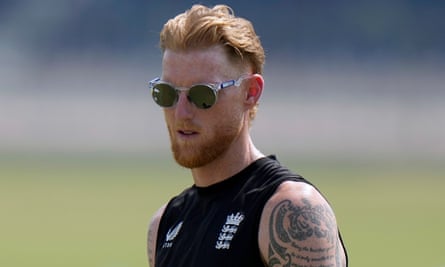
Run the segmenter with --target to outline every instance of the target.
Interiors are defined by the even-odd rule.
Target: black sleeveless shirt
[[[208,187],[191,186],[169,202],[160,221],[156,246],[155,267],[208,267],[229,266],[258,267],[265,266],[260,255],[258,240],[259,225],[264,205],[274,193],[280,184],[286,181],[309,182],[300,176],[293,173],[280,165],[273,155],[255,161],[239,173],[228,179]]]

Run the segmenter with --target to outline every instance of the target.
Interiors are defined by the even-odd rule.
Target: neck
[[[207,165],[197,168],[192,169],[192,175],[196,186],[205,187],[220,182],[229,178],[239,172],[258,159],[264,157],[264,156],[253,144],[249,135],[248,134],[246,140],[239,140],[238,142],[234,142],[228,150],[218,158]]]

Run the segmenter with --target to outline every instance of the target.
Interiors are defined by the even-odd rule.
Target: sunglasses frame
[[[253,77],[249,74],[245,74],[234,80],[230,80],[219,83],[205,83],[195,84],[190,87],[177,87],[167,82],[163,81],[158,77],[155,78],[149,81],[149,87],[151,91],[152,96],[156,104],[157,104],[163,108],[170,108],[174,107],[177,103],[179,98],[179,92],[185,92],[190,91],[190,89],[196,86],[204,86],[208,88],[213,92],[215,99],[214,103],[213,103],[207,107],[201,107],[197,105],[189,98],[187,99],[197,107],[197,108],[202,109],[207,109],[213,106],[217,101],[217,96],[219,91],[226,88],[233,86],[239,87],[243,80]],[[156,85],[160,85],[158,84],[163,84],[169,86],[176,91],[176,97],[174,101],[171,106],[161,106],[154,98],[153,91]]]

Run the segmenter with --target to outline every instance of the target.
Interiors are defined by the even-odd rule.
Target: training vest
[[[255,161],[243,170],[230,178],[207,187],[200,187],[193,185],[171,200],[167,205],[160,222],[156,244],[155,267],[228,267],[258,267],[265,266],[260,254],[258,242],[259,225],[264,205],[274,193],[280,184],[286,181],[309,182],[280,165],[273,155]]]

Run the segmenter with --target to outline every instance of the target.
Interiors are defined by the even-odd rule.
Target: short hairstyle
[[[183,51],[193,49],[207,48],[219,44],[224,46],[230,59],[237,63],[243,63],[247,62],[255,73],[262,74],[265,60],[265,54],[259,38],[256,33],[251,22],[243,18],[236,17],[233,10],[228,5],[217,5],[212,8],[206,7],[202,5],[193,5],[192,8],[184,12],[169,20],[164,26],[160,35],[160,46],[163,53],[167,49],[175,51]]]

